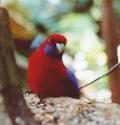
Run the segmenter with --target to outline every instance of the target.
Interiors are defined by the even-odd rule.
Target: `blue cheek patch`
[[[78,84],[77,80],[74,75],[71,71],[71,70],[68,69],[67,72],[67,76],[68,74],[69,79],[72,83],[75,88],[77,89],[81,88],[78,86]]]
[[[54,56],[56,53],[56,46],[54,45],[55,46],[49,45],[46,46],[44,51],[45,55],[50,56]]]

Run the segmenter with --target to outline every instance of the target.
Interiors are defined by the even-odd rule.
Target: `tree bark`
[[[9,16],[6,9],[5,9],[1,7],[0,10],[0,91],[3,98],[4,106],[5,106],[5,110],[8,114],[10,119],[11,119],[12,125],[38,125],[33,119],[32,115],[26,105],[23,95],[22,90],[20,86],[21,81],[19,76],[17,66],[15,61],[14,52],[13,41],[11,31],[9,25]]]
[[[116,28],[116,19],[112,4],[113,1],[111,0],[103,0],[103,24],[102,22],[103,26],[102,28],[103,32],[103,37],[106,43],[106,50],[108,57],[108,65],[109,69],[111,67],[118,62],[117,51],[117,46],[119,45],[119,41]],[[112,94],[112,101],[116,103],[120,103],[120,83],[119,79],[120,75],[119,67],[115,69],[114,72],[111,73],[109,79],[109,83]]]

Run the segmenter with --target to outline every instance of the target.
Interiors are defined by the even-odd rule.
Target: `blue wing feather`
[[[69,79],[75,88],[78,89],[80,88],[78,84],[77,80],[74,75],[70,69],[67,69],[67,74]]]

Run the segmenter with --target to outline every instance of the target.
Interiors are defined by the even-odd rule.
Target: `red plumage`
[[[66,96],[75,98],[79,98],[79,88],[77,84],[73,75],[71,77],[71,73],[68,73],[68,70],[64,65],[62,61],[62,57],[63,51],[61,52],[59,52],[57,48],[57,44],[60,44],[65,45],[67,41],[67,40],[63,35],[57,34],[52,34],[47,38],[37,50],[33,52],[29,59],[28,74],[28,83],[31,90],[33,92],[37,94],[41,97],[55,97]]]

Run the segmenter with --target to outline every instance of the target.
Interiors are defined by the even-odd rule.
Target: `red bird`
[[[80,89],[78,85],[77,81],[73,73],[67,68],[65,66],[62,61],[62,57],[67,40],[63,35],[59,34],[52,34],[45,40],[37,50],[33,52],[29,59],[28,74],[28,83],[30,88],[32,92],[36,93],[40,97],[58,97],[63,96],[68,97],[79,98],[80,93]]]

